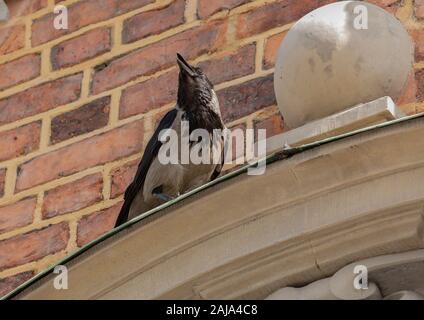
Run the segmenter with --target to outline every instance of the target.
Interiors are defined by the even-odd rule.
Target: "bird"
[[[177,102],[173,109],[165,114],[148,143],[133,180],[124,193],[124,202],[115,224],[117,227],[140,214],[171,200],[178,196],[217,178],[220,174],[224,163],[224,143],[219,144],[220,161],[210,161],[210,163],[193,163],[190,159],[189,163],[174,163],[162,164],[159,158],[159,152],[164,143],[160,137],[162,130],[171,129],[180,134],[183,121],[188,124],[190,134],[197,129],[204,129],[212,138],[214,130],[226,130],[221,114],[218,98],[213,85],[201,68],[190,64],[177,52],[177,62],[179,69],[178,81]],[[194,143],[190,141],[189,148],[193,148]],[[221,142],[225,142],[222,135]]]

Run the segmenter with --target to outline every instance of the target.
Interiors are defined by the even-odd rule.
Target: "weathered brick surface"
[[[55,188],[46,192],[44,198],[42,212],[43,219],[45,219],[75,211],[87,207],[96,203],[103,199],[102,193],[103,183],[102,175],[100,173],[91,175],[78,180]]]
[[[367,2],[372,3],[381,7],[384,7],[393,5],[402,2],[399,0],[367,0]]]
[[[232,121],[238,119],[262,108],[276,104],[273,86],[273,75],[268,76],[256,79],[231,87],[218,91],[218,96],[220,103],[221,110],[224,121]]]
[[[297,0],[281,0],[274,3],[271,3],[257,9],[249,11],[239,16],[237,23],[237,37],[240,38],[246,37],[266,31],[272,28],[284,25],[292,22],[300,18],[307,13],[323,5],[324,5],[335,1],[327,0],[305,0],[301,1]]]
[[[82,74],[75,74],[45,83],[0,100],[0,125],[8,123],[34,115],[74,101],[80,97]]]
[[[77,243],[80,247],[88,243],[102,235],[107,232],[114,227],[117,218],[122,205],[122,202],[112,207],[104,210],[103,210],[82,218],[78,223],[77,236]]]
[[[67,243],[69,239],[69,227],[66,221],[58,224],[52,225],[42,229],[33,231],[7,239],[0,241],[0,270],[17,266],[29,262],[38,260],[46,256],[60,251],[66,248]]]
[[[253,129],[266,128],[269,136],[283,132],[284,124],[277,111],[273,87],[273,75],[264,76],[264,71],[273,69],[277,51],[287,29],[303,14],[336,0],[200,0],[187,2],[183,0],[158,1],[150,0],[78,0],[65,2],[60,0],[7,0],[13,19],[5,26],[0,26],[0,158],[0,227],[4,240],[0,242],[0,280],[4,268],[7,278],[0,281],[0,293],[11,290],[33,273],[18,273],[33,267],[23,265],[55,252],[85,244],[113,227],[120,205],[104,211],[105,202],[121,197],[136,171],[139,159],[130,162],[129,157],[139,153],[165,113],[172,107],[177,95],[178,68],[176,64],[176,52],[182,53],[188,61],[197,60],[217,88],[223,115],[227,125],[245,130],[253,124]],[[423,110],[424,92],[424,45],[421,21],[424,17],[424,0],[367,0],[395,15],[407,26],[416,45],[414,72],[410,76],[403,95],[395,102],[410,115]],[[53,26],[54,15],[51,4],[67,4],[69,15],[69,30],[56,30]],[[68,222],[78,220],[77,238],[69,235]],[[53,262],[52,256],[36,266],[38,270]],[[49,218],[56,224],[42,229]],[[237,154],[233,149],[233,157],[243,156],[244,149]],[[15,194],[24,191],[27,198]],[[15,273],[11,272],[15,266],[20,266]],[[21,234],[22,227],[30,233]],[[77,179],[74,174],[83,172]]]
[[[160,70],[174,65],[176,58],[175,53],[179,52],[189,60],[205,53],[215,51],[218,47],[224,43],[227,25],[224,21],[214,21],[213,22],[188,30],[132,52],[124,56],[106,63],[97,67],[92,82],[92,93],[98,93],[113,88],[129,81],[141,75],[148,75]]]
[[[40,73],[40,63],[41,59],[39,54],[31,54],[0,65],[0,91],[21,83],[36,78]]]
[[[55,29],[53,21],[56,15],[53,13],[48,14],[34,21],[32,28],[32,45],[36,46],[77,30],[85,26],[105,20],[143,6],[153,2],[153,0],[84,0],[68,6],[68,29]]]
[[[420,19],[424,17],[424,0],[414,0],[414,6],[415,4],[414,12],[416,17]]]
[[[20,127],[6,131],[0,132],[0,161],[2,161],[25,155],[39,148],[41,128],[41,123],[42,122],[39,121]]]
[[[214,1],[208,0],[199,0],[198,3],[198,15],[200,19],[204,19],[222,10],[229,10],[241,5],[253,1],[251,0],[212,0]]]
[[[8,232],[17,228],[22,227],[28,225],[32,223],[37,200],[34,196],[30,198],[24,199],[16,203],[0,207],[0,233]]]
[[[13,52],[20,49],[24,47],[25,43],[25,25],[16,25],[14,26],[8,27],[0,30],[0,56]]]
[[[423,101],[424,99],[424,69],[417,69],[415,73],[416,87],[417,85],[416,93],[416,97],[418,101]]]
[[[31,278],[35,275],[35,271],[29,271],[21,273],[20,273],[16,275],[1,279],[0,280],[0,298],[8,293]]]
[[[18,0],[5,0],[6,5],[7,4],[9,11],[10,18],[15,18],[31,14],[46,7],[48,3],[48,0],[24,0],[26,1]]]
[[[124,43],[129,43],[152,35],[157,34],[184,23],[184,18],[185,0],[175,0],[164,8],[140,13],[124,21],[122,37]]]
[[[417,80],[415,76],[415,72],[413,71],[412,70],[408,78],[403,94],[395,101],[397,105],[401,105],[411,103],[418,101],[417,98]]]
[[[415,56],[415,61],[420,61],[424,59],[424,31],[420,29],[416,29],[414,30],[409,30],[409,32],[414,42],[415,46],[415,52],[414,50]]]
[[[231,131],[231,135],[232,147],[231,152],[233,161],[242,157],[245,155],[246,145],[246,138],[245,140],[246,134],[246,124],[238,124],[240,125],[233,126],[229,128]]]
[[[103,134],[92,137],[71,145],[35,158],[21,165],[18,169],[18,174],[16,186],[16,191],[21,191],[46,182],[78,172],[91,167],[113,161],[140,151],[143,145],[143,135],[144,131],[142,121],[136,121]]]
[[[223,57],[211,59],[200,63],[199,65],[213,84],[217,84],[254,73],[255,69],[255,57],[256,49],[254,44],[250,44],[237,50],[238,51],[228,53]]]
[[[102,27],[83,34],[77,37],[63,42],[53,47],[51,51],[51,61],[53,69],[58,69],[71,66],[79,63],[102,54],[111,50],[111,29],[106,27]]]
[[[121,167],[112,170],[111,175],[112,184],[111,187],[111,198],[115,198],[124,193],[129,184],[131,183],[136,173],[140,159],[138,159],[128,163]]]
[[[284,130],[284,126],[282,117],[279,115],[274,115],[264,120],[257,121],[256,120],[254,125],[255,129],[255,135],[257,138],[257,130],[264,129],[266,130],[266,138],[269,138],[275,135],[282,133]]]
[[[155,108],[159,107],[176,100],[177,96],[178,75],[178,71],[171,71],[160,76],[132,86],[124,90],[121,97],[120,106],[120,111],[119,115],[120,119],[126,118],[138,114],[147,112]]]
[[[54,144],[84,133],[90,132],[105,126],[108,123],[110,107],[110,95],[93,101],[76,109],[60,115],[52,119],[51,128],[51,143]]]
[[[152,118],[152,120],[154,124],[154,130],[156,130],[161,120],[166,114],[167,113],[174,107],[172,106],[173,107],[169,107],[164,110],[162,110],[154,115]]]
[[[367,2],[374,4],[381,7],[390,13],[394,15],[396,15],[396,13],[400,6],[402,1],[400,0],[367,0]]]
[[[266,41],[264,54],[263,63],[264,68],[267,69],[274,67],[277,54],[279,48],[287,32],[283,32],[272,36],[268,39]]]
[[[6,169],[2,168],[0,170],[0,196],[1,198],[4,194],[5,185],[6,175]]]

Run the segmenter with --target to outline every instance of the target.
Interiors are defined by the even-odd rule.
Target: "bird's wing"
[[[115,226],[116,227],[126,222],[128,218],[131,205],[138,193],[143,187],[147,173],[152,162],[157,155],[162,144],[159,140],[159,135],[162,130],[167,129],[171,127],[177,115],[178,110],[174,108],[165,115],[160,122],[158,127],[154,133],[147,146],[145,150],[142,158],[139,164],[137,172],[133,181],[128,187],[125,192],[124,199],[125,200]]]
[[[220,174],[224,166],[225,162],[225,154],[226,148],[225,144],[227,140],[223,137],[221,137],[221,163],[216,166],[214,171],[211,176],[210,181],[212,181],[216,179]]]
[[[220,174],[222,170],[223,166],[223,164],[220,164],[216,166],[214,172],[212,173],[210,181],[212,181],[216,179]]]

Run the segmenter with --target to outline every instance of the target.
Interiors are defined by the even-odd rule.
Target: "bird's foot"
[[[174,198],[165,193],[163,193],[163,186],[159,186],[152,190],[152,195],[161,200],[165,202],[167,202],[173,200]]]

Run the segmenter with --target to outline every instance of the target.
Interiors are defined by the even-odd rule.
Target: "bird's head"
[[[192,66],[179,54],[177,54],[177,62],[180,69],[178,91],[178,105],[183,109],[187,111],[194,111],[200,104],[207,107],[214,101],[215,93],[213,89],[213,85],[199,67]]]

